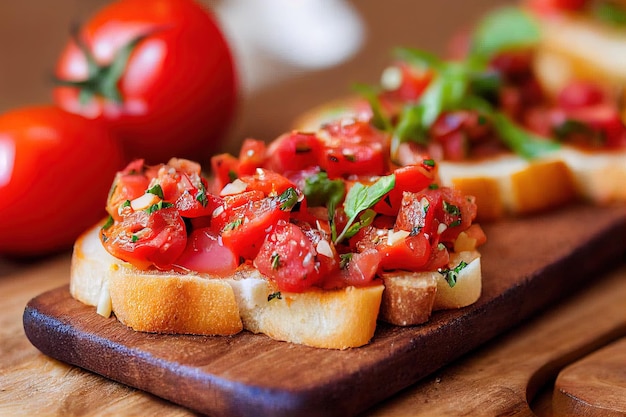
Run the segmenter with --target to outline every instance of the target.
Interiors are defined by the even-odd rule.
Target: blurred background
[[[226,151],[234,151],[245,137],[270,140],[289,129],[290,122],[303,111],[329,100],[350,94],[353,83],[375,83],[384,67],[389,63],[391,49],[396,46],[408,46],[441,53],[454,34],[471,23],[489,8],[511,2],[503,0],[443,0],[437,1],[387,0],[201,0],[203,4],[212,9],[218,17],[238,62],[242,101],[237,121],[230,134]],[[106,0],[5,0],[0,3],[0,113],[17,106],[50,102],[51,78],[56,59],[67,40],[71,24],[83,21],[95,11],[106,4]]]

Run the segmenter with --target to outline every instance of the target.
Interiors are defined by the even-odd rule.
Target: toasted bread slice
[[[565,162],[573,174],[577,189],[581,198],[589,202],[602,205],[617,202],[626,202],[626,150],[604,151],[586,151],[570,147],[564,147],[559,153],[559,157]]]
[[[534,69],[539,81],[546,90],[556,94],[573,79],[584,80],[592,80],[603,84],[608,87],[626,84],[626,30],[609,26],[589,17],[579,14],[563,14],[556,17],[549,16],[541,19],[541,40],[536,51]]]
[[[482,221],[494,220],[506,215],[526,215],[557,207],[572,201],[577,197],[577,191],[572,174],[564,161],[554,158],[529,161],[513,154],[504,154],[497,157],[474,162],[454,163],[444,161],[439,163],[439,174],[442,185],[451,186],[459,189],[465,194],[474,196],[478,207],[477,220]]]
[[[451,254],[448,268],[454,271],[456,281],[452,287],[446,279],[445,271],[421,272],[395,271],[383,274],[382,276],[385,286],[381,308],[380,318],[389,323],[400,326],[406,326],[424,323],[430,319],[432,311],[446,309],[455,309],[471,305],[479,299],[482,289],[482,282],[480,254],[476,251],[465,251]]]
[[[226,281],[196,274],[184,274],[153,271],[142,271],[110,255],[101,244],[99,236],[101,224],[98,224],[83,234],[75,243],[71,265],[70,293],[76,299],[88,305],[97,306],[98,313],[107,317],[113,312],[120,321],[134,330],[161,333],[178,333],[216,335],[228,335],[237,333],[243,328],[233,290]]]
[[[317,347],[343,349],[366,345],[374,335],[383,289],[382,282],[366,287],[349,287],[339,290],[312,289],[301,293],[278,293],[275,285],[267,280],[255,269],[244,265],[230,277],[215,277],[204,274],[149,270],[142,271],[109,255],[103,248],[99,238],[100,228],[99,224],[84,233],[76,242],[72,259],[70,290],[73,297],[85,304],[99,306],[99,313],[108,317],[112,311],[122,323],[137,331],[178,334],[231,335],[245,329],[255,333],[263,333],[275,339]]]

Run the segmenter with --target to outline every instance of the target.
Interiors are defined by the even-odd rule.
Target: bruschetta
[[[108,317],[112,312],[118,320],[136,331],[214,335],[232,335],[244,330],[267,335],[274,339],[324,348],[342,349],[366,345],[374,335],[378,319],[403,327],[427,322],[434,310],[467,307],[479,298],[481,290],[480,246],[487,240],[479,225],[475,223],[476,206],[472,197],[437,183],[436,164],[428,158],[417,164],[398,167],[389,162],[386,133],[365,122],[345,121],[327,126],[324,134],[286,133],[269,145],[254,139],[246,140],[239,156],[214,155],[212,175],[205,177],[199,164],[178,158],[157,166],[146,166],[140,159],[116,174],[107,203],[108,219],[85,233],[76,243],[73,254],[70,290],[73,297]]]

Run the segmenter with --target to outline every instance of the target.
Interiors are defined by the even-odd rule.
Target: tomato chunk
[[[181,255],[185,248],[187,240],[185,223],[175,208],[171,207],[157,210],[151,213],[145,210],[131,212],[124,216],[122,220],[102,229],[101,238],[103,244],[109,253],[141,269],[146,269],[152,265],[162,269],[168,268]]]
[[[193,271],[223,276],[231,275],[238,266],[239,260],[233,251],[222,244],[221,237],[215,232],[209,228],[200,228],[192,231],[188,238],[187,244],[181,256],[176,260],[175,265],[179,267]]]
[[[276,226],[268,235],[254,261],[255,265],[261,273],[275,281],[281,291],[300,292],[318,283],[322,277],[319,268],[318,254],[313,244],[299,227],[291,223],[284,221]]]
[[[250,201],[243,205],[229,209],[226,213],[227,217],[223,227],[217,232],[221,232],[223,244],[231,249],[235,254],[245,259],[254,259],[256,256],[267,234],[272,231],[279,221],[288,221],[289,217],[289,211],[281,209],[281,204],[278,197]]]

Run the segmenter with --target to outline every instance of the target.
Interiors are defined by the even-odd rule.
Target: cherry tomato
[[[55,102],[68,111],[93,119],[103,119],[122,140],[128,158],[145,158],[148,164],[164,163],[171,157],[185,157],[203,161],[219,148],[219,143],[234,114],[237,98],[237,83],[230,50],[212,15],[201,5],[191,0],[125,0],[111,3],[94,15],[67,45],[57,64],[56,75],[61,84],[53,92]]]
[[[117,142],[101,124],[64,111],[52,106],[34,106],[14,110],[0,116],[0,253],[22,256],[34,256],[69,248],[80,233],[104,217],[107,195],[116,172],[123,167],[122,153]]]

